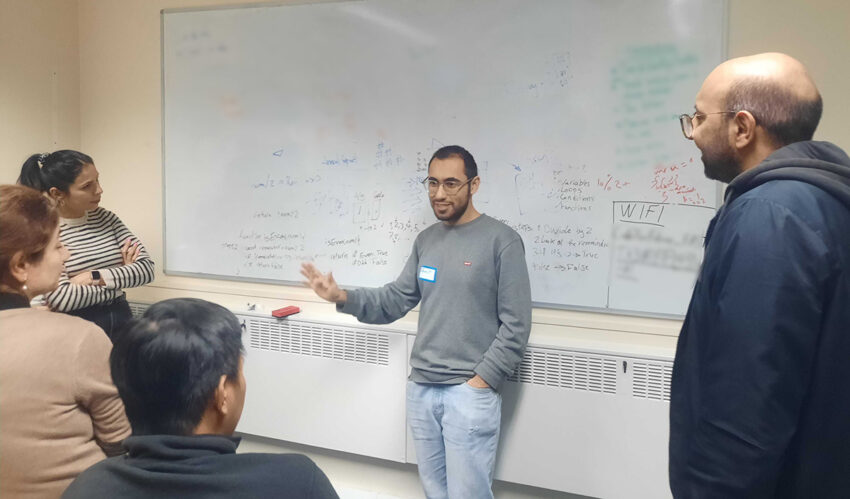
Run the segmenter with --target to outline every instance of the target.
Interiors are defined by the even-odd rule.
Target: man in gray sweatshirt
[[[474,157],[461,146],[445,146],[434,153],[429,164],[429,177],[424,181],[435,216],[441,220],[418,234],[404,269],[396,280],[380,288],[340,289],[330,274],[322,274],[311,263],[302,264],[302,273],[318,296],[337,304],[337,310],[354,315],[362,322],[377,324],[390,323],[404,316],[421,301],[417,334],[410,360],[412,368],[407,387],[407,418],[415,444],[420,475],[427,498],[493,498],[491,489],[501,420],[500,386],[520,362],[528,339],[531,322],[530,287],[523,242],[512,228],[476,210],[471,201],[480,184]]]

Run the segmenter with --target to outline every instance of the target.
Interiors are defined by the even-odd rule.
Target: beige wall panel
[[[0,0],[0,183],[14,183],[19,175],[21,165],[29,154],[65,148],[76,148],[80,146],[79,66],[77,0]]]
[[[801,60],[808,68],[820,90],[824,101],[824,114],[815,136],[816,140],[832,141],[846,150],[850,149],[850,121],[846,115],[850,107],[850,95],[848,83],[850,76],[850,4],[845,0],[730,0],[728,55],[734,57],[764,52],[784,52]]]

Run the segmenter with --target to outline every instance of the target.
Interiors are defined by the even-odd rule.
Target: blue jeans
[[[491,489],[500,430],[501,410],[501,396],[495,390],[474,388],[465,383],[453,385],[423,384],[407,381],[407,419],[415,446],[419,473],[426,496],[430,499],[461,499],[494,498]]]

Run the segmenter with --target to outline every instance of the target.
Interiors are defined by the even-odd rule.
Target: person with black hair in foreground
[[[99,463],[81,474],[64,493],[63,498],[138,498],[161,497],[201,498],[338,498],[326,475],[307,456],[290,454],[235,453],[240,438],[231,436],[241,416],[246,389],[242,366],[243,347],[241,326],[233,314],[221,306],[198,299],[181,298],[162,301],[151,306],[140,319],[132,321],[116,339],[110,359],[112,376],[124,403],[134,433],[123,443],[129,454]]]

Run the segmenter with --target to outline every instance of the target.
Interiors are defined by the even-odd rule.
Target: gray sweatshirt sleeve
[[[518,238],[506,246],[500,253],[498,264],[498,293],[497,300],[500,325],[498,333],[474,371],[495,390],[499,390],[504,379],[513,372],[521,360],[530,334],[532,310],[530,284],[522,240]]]
[[[417,280],[418,258],[417,242],[415,242],[411,254],[399,276],[395,281],[378,288],[361,288],[347,291],[347,301],[343,304],[337,304],[337,311],[353,315],[361,322],[373,324],[385,324],[390,323],[402,317],[419,303],[421,296]]]

